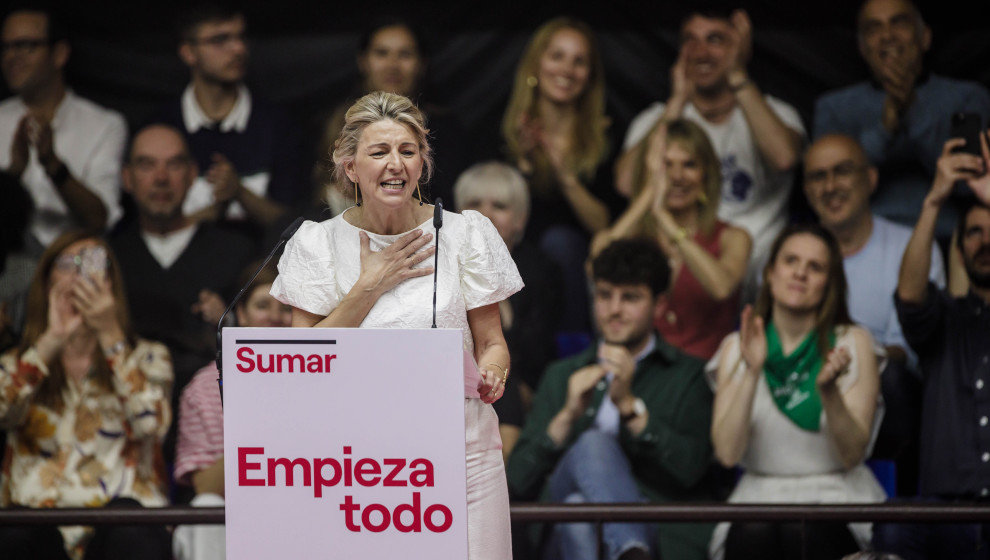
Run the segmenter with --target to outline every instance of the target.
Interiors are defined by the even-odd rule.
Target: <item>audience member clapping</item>
[[[897,272],[911,233],[910,229],[872,213],[870,198],[879,183],[878,169],[871,165],[859,143],[850,136],[831,134],[820,137],[808,149],[804,157],[804,190],[811,207],[822,225],[834,235],[842,253],[844,270],[849,288],[847,300],[851,319],[870,331],[875,341],[884,347],[888,360],[881,379],[886,411],[875,451],[882,457],[897,460],[897,485],[904,493],[914,494],[917,484],[916,447],[921,389],[917,374],[917,358],[906,342],[894,306],[893,295],[897,285]],[[945,284],[942,256],[937,246],[933,246],[927,277],[941,289]]]
[[[499,304],[502,326],[513,362],[514,387],[508,386],[504,397],[494,404],[499,417],[504,456],[508,457],[522,427],[523,411],[517,408],[520,400],[528,408],[532,395],[547,364],[556,357],[554,335],[563,300],[559,268],[548,256],[531,242],[523,239],[529,212],[529,195],[525,179],[514,167],[498,162],[486,162],[472,166],[458,177],[454,191],[455,203],[458,210],[477,210],[492,221],[512,255],[526,288]]]
[[[646,149],[651,130],[665,122],[678,118],[691,120],[703,128],[711,141],[722,164],[722,184],[718,218],[748,230],[753,240],[753,250],[743,285],[742,301],[749,303],[755,298],[758,280],[771,244],[776,236],[786,226],[788,202],[805,130],[797,111],[785,102],[762,93],[747,69],[753,46],[751,21],[745,11],[693,11],[681,24],[679,57],[671,70],[671,94],[666,103],[655,103],[641,112],[631,124],[625,138],[623,154],[616,165],[616,189],[629,197],[635,184],[636,163],[643,160],[638,151]]]
[[[656,238],[671,263],[673,282],[658,310],[655,325],[664,339],[688,353],[707,360],[713,355],[722,339],[734,330],[739,312],[739,292],[753,245],[747,231],[718,219],[721,184],[721,168],[719,160],[704,131],[691,121],[678,119],[653,130],[648,149],[641,152],[645,177],[629,208],[610,229],[596,237],[591,251],[596,254],[601,247],[618,238],[643,235]]]
[[[161,506],[166,504],[161,442],[171,422],[170,392],[173,377],[170,357],[165,345],[138,338],[132,334],[120,268],[105,242],[87,233],[69,232],[56,239],[42,255],[29,297],[25,330],[19,346],[0,357],[0,426],[8,430],[7,455],[2,472],[2,498],[4,507],[42,507]],[[102,527],[96,531],[83,527],[0,527],[0,548],[7,558],[100,558],[168,558],[168,536],[163,526]]]
[[[557,18],[546,23],[534,33],[517,68],[511,97],[501,125],[510,161],[527,177],[531,195],[531,215],[525,234],[562,267],[565,305],[561,326],[568,331],[588,328],[587,289],[584,268],[590,236],[606,228],[610,223],[612,196],[610,165],[605,164],[608,148],[606,132],[604,69],[594,33],[586,23],[567,18]]]
[[[863,460],[868,456],[878,416],[879,382],[877,359],[869,331],[853,325],[846,308],[846,285],[839,246],[827,231],[814,225],[788,227],[774,242],[755,309],[747,306],[742,313],[740,333],[729,335],[708,367],[715,389],[711,435],[716,457],[725,466],[741,465],[746,470],[728,501],[732,502],[858,503],[883,501],[885,494]],[[747,523],[720,524],[710,545],[714,558],[804,558],[833,560],[869,542],[870,525],[817,524],[816,525]]]
[[[857,19],[857,37],[859,50],[871,73],[871,79],[822,95],[815,104],[814,133],[816,138],[828,133],[839,133],[851,136],[861,144],[871,163],[879,169],[879,182],[873,201],[874,213],[912,228],[934,175],[943,144],[950,136],[952,115],[959,112],[970,112],[982,117],[984,124],[990,116],[990,93],[978,83],[949,78],[932,72],[925,65],[924,57],[932,42],[932,33],[912,0],[867,0],[860,8]],[[943,241],[948,240],[955,221],[955,209],[950,207],[941,212],[936,232]]]
[[[304,191],[298,133],[283,110],[252,93],[244,83],[249,53],[246,22],[242,13],[230,7],[207,2],[185,9],[180,18],[178,55],[190,71],[191,81],[180,97],[166,105],[156,120],[170,124],[187,136],[191,153],[201,173],[185,201],[184,212],[195,221],[231,220],[246,230],[257,240],[261,240],[266,228],[271,229],[286,218],[286,209],[294,206]]]
[[[196,493],[190,505],[204,507],[224,506],[223,413],[218,381],[219,374],[214,362],[200,370],[181,393],[178,421],[178,435],[174,476],[178,484],[193,487]],[[243,327],[287,327],[291,325],[291,308],[275,300],[269,293],[277,274],[274,266],[268,266],[261,271],[235,309],[237,325]],[[173,541],[173,549],[175,560],[222,560],[225,556],[225,528],[221,525],[177,526]],[[242,273],[238,283],[246,286],[261,263],[251,263]]]
[[[215,351],[215,328],[226,305],[224,300],[234,293],[236,276],[252,256],[251,242],[245,237],[225,230],[216,224],[193,221],[182,213],[183,202],[198,172],[181,132],[167,125],[149,125],[135,134],[123,173],[125,188],[135,202],[139,219],[114,233],[109,241],[121,261],[121,271],[128,284],[128,299],[137,334],[165,342],[172,353],[176,382],[176,398],[195,372],[213,359]],[[172,445],[166,445],[167,456],[171,457]]]
[[[0,36],[2,43],[2,69],[6,85],[16,95],[0,103],[0,168],[21,180],[33,199],[35,210],[30,231],[42,246],[47,246],[60,234],[73,227],[82,227],[97,230],[112,226],[121,215],[119,170],[127,134],[126,124],[120,115],[75,94],[66,84],[65,70],[71,50],[63,22],[52,13],[33,8],[13,11],[4,19]]]

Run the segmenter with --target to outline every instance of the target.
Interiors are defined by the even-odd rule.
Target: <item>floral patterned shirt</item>
[[[18,357],[16,349],[0,356],[0,429],[8,430],[6,450],[0,474],[0,506],[17,505],[31,507],[99,507],[118,497],[132,498],[147,506],[166,506],[165,484],[166,480],[161,444],[171,422],[170,396],[173,374],[170,354],[162,343],[139,340],[131,352],[107,359],[113,373],[112,392],[89,376],[78,383],[67,383],[62,394],[64,406],[54,408],[35,403],[34,398],[50,370],[32,347]],[[67,551],[74,560],[82,557],[92,529],[81,527],[60,527]]]

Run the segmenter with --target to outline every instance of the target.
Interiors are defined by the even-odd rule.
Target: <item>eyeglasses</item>
[[[83,249],[76,254],[64,254],[57,257],[54,262],[54,269],[64,273],[68,273],[79,272],[87,276],[96,271],[106,272],[109,268],[109,261],[106,249],[102,247],[98,246]]]
[[[19,40],[0,42],[0,53],[5,55],[9,53],[17,55],[23,55],[30,54],[41,47],[50,46],[49,39],[19,39]]]
[[[193,44],[198,44],[205,45],[216,48],[224,48],[236,43],[246,44],[247,38],[244,33],[222,33],[192,40]]]
[[[836,180],[843,181],[848,180],[868,166],[849,161],[845,161],[829,169],[818,169],[804,174],[805,185],[817,185],[824,184],[828,179],[830,175]]]

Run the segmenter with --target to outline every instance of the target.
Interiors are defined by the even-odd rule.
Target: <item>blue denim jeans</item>
[[[551,501],[568,503],[638,503],[647,501],[638,490],[629,462],[616,438],[594,429],[589,429],[583,433],[561,458],[548,481]],[[598,558],[595,525],[590,523],[559,523],[554,528],[545,555],[545,560],[594,560]],[[648,523],[607,523],[602,526],[607,559],[614,560],[630,548],[637,547],[653,552],[656,528]]]

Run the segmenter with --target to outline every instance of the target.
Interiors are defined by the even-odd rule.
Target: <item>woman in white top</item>
[[[881,502],[886,496],[863,461],[869,453],[878,420],[879,373],[872,338],[866,330],[853,325],[846,307],[846,286],[838,244],[828,232],[815,224],[789,227],[774,241],[755,309],[747,305],[742,314],[740,331],[727,336],[709,365],[716,391],[713,409],[712,437],[715,456],[726,467],[741,465],[746,471],[728,501],[814,503]],[[711,550],[713,558],[839,558],[869,541],[869,524],[818,524],[802,527],[795,524],[737,523],[720,525],[714,535]]]
[[[432,322],[434,208],[415,198],[421,180],[428,180],[433,166],[423,115],[406,97],[377,91],[359,99],[346,113],[344,127],[334,145],[333,160],[338,184],[354,189],[357,204],[329,221],[304,223],[286,247],[272,291],[273,297],[293,307],[293,327],[428,328]],[[467,468],[469,559],[499,560],[512,558],[507,493],[497,418],[490,404],[502,396],[509,372],[509,355],[501,328],[498,303],[522,288],[522,282],[507,249],[490,221],[477,212],[465,211],[463,215],[445,212],[439,251],[437,302],[437,326],[459,329],[463,332]]]

